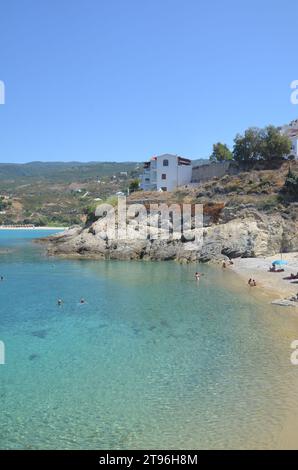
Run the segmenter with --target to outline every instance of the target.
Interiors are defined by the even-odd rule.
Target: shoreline
[[[281,255],[279,254],[264,257],[252,258],[237,258],[233,260],[234,264],[228,268],[239,276],[239,278],[244,279],[246,286],[250,278],[251,278],[256,280],[257,286],[256,288],[250,288],[259,293],[263,293],[273,301],[277,300],[281,300],[298,294],[298,280],[290,280],[286,279],[291,273],[296,274],[298,273],[298,252],[293,252],[291,253],[286,253],[282,255],[283,260],[288,261],[287,265],[283,266],[284,272],[277,273],[269,272],[269,268],[275,259],[280,259]],[[298,301],[296,306],[298,307]]]
[[[47,226],[37,227],[39,226],[33,227],[27,227],[15,226],[17,227],[9,226],[0,226],[0,230],[28,230],[32,231],[41,230],[66,230],[70,227],[51,227]]]

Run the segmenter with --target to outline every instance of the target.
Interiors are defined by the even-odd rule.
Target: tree
[[[261,146],[261,130],[257,128],[250,128],[245,131],[244,135],[237,134],[234,140],[233,156],[236,161],[253,161],[257,160],[261,158],[260,152]]]
[[[140,185],[139,179],[135,179],[132,181],[131,182],[129,186],[129,192],[131,193],[137,191],[139,188],[139,183]]]
[[[219,162],[231,160],[233,159],[233,155],[232,153],[227,146],[228,145],[219,142],[213,145],[213,151],[210,157],[210,160],[214,162]]]
[[[280,160],[284,158],[290,154],[292,146],[289,138],[285,135],[281,134],[280,130],[274,126],[270,125],[265,128],[261,133],[261,140],[260,153],[263,160],[269,161],[276,160]]]
[[[238,134],[234,141],[233,156],[236,161],[254,161],[258,160],[269,161],[274,161],[283,159],[291,153],[291,140],[285,135],[281,134],[280,129],[271,125],[263,129],[254,128],[250,128],[245,131],[244,136]]]

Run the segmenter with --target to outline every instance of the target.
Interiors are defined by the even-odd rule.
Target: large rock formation
[[[188,241],[183,235],[178,239],[173,240],[151,239],[118,240],[114,238],[109,238],[102,226],[102,221],[98,220],[89,226],[84,228],[76,227],[56,236],[48,238],[48,254],[53,255],[60,255],[84,258],[90,258],[132,260],[140,259],[147,260],[176,260],[182,262],[215,260],[224,258],[265,256],[280,252],[298,251],[298,238],[297,221],[278,213],[267,215],[251,207],[244,207],[234,213],[224,210],[219,223],[206,226],[197,232],[202,238],[202,245],[194,248],[192,241]]]

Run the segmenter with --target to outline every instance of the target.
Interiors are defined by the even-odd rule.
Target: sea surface
[[[5,342],[6,364],[0,366],[0,449],[149,449],[276,448],[289,416],[297,409],[298,368],[290,364],[291,342],[298,337],[298,320],[294,315],[255,296],[247,286],[242,286],[235,275],[208,266],[182,265],[172,262],[128,262],[54,259],[45,255],[43,246],[32,243],[32,238],[47,235],[45,231],[0,231],[0,274],[5,278],[0,284],[0,340]],[[199,283],[193,279],[196,269],[205,272]],[[63,306],[56,305],[58,297],[64,300]],[[87,301],[83,306],[79,303],[81,296]]]

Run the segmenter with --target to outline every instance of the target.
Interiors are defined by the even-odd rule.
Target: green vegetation
[[[254,127],[248,128],[243,135],[237,134],[234,140],[233,152],[230,151],[226,144],[219,142],[213,145],[213,151],[210,157],[210,161],[215,162],[220,162],[233,160],[237,162],[242,162],[251,163],[261,161],[270,163],[281,161],[287,157],[289,160],[294,158],[290,155],[291,149],[291,142],[289,138],[281,133],[279,128],[270,125],[262,129]]]
[[[209,159],[213,162],[220,162],[224,161],[231,160],[233,159],[233,155],[232,153],[227,146],[228,145],[219,142],[213,145],[213,151]]]
[[[246,130],[243,136],[238,134],[235,138],[234,143],[233,156],[236,161],[253,161],[259,159],[260,137],[259,129],[255,128],[251,128]]]
[[[10,201],[6,199],[4,198],[6,197],[0,196],[0,211],[6,211],[11,205],[11,201]]]
[[[126,192],[131,182],[135,181],[141,170],[140,164],[134,163],[40,163],[36,162],[23,165],[0,164],[0,213],[0,224],[18,224],[22,223],[53,226],[69,226],[83,223],[88,216],[89,208],[95,207],[100,201],[104,201],[113,196],[119,191]]]
[[[135,179],[132,181],[131,182],[129,186],[129,192],[131,193],[136,191],[139,190],[140,185],[140,181],[139,179]]]
[[[237,135],[234,141],[233,157],[237,161],[244,161],[249,162],[261,160],[269,162],[283,159],[290,154],[291,148],[291,140],[286,136],[281,134],[278,128],[272,126],[268,126],[264,129],[252,128],[247,129],[243,135]]]
[[[285,184],[284,185],[281,192],[285,197],[290,199],[296,202],[298,202],[298,174],[295,174],[290,168],[287,175],[287,176],[285,180]]]

